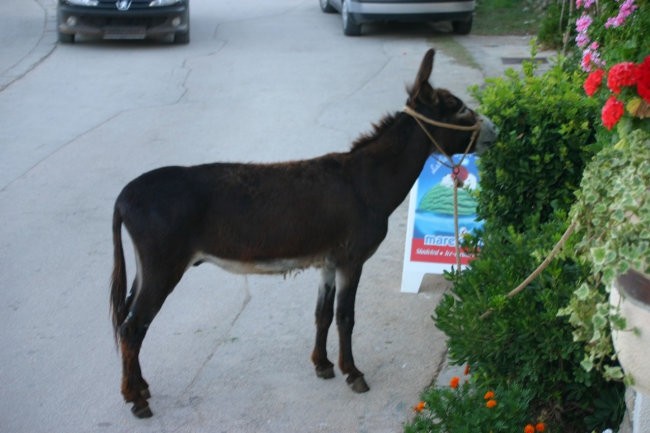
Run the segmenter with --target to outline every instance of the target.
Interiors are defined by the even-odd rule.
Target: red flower
[[[637,65],[631,62],[623,62],[613,66],[609,72],[607,80],[607,86],[613,93],[618,94],[623,86],[631,86],[635,84],[637,79]]]
[[[524,429],[524,433],[535,433],[535,427],[533,425],[529,424],[527,425],[526,425]]]
[[[597,91],[601,84],[604,76],[604,72],[602,69],[598,69],[593,72],[589,74],[583,85],[584,90],[588,96],[592,96]]]
[[[602,121],[605,127],[610,130],[616,125],[624,113],[624,104],[617,100],[615,96],[611,96],[606,102],[602,109],[601,116]]]
[[[546,425],[542,422],[538,422],[535,427],[535,431],[541,433],[545,431],[546,427]]]
[[[456,389],[459,385],[460,378],[455,376],[450,380],[450,387],[454,389]]]
[[[650,103],[650,55],[645,57],[642,63],[639,64],[636,69],[636,73],[637,93],[648,103]]]

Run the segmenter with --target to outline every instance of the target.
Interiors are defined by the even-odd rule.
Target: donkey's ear
[[[413,84],[409,89],[409,102],[414,103],[423,87],[426,87],[432,71],[433,66],[433,62],[435,54],[435,50],[431,47],[425,54],[423,58],[418,72],[415,80]]]

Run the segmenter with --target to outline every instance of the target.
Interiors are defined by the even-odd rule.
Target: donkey
[[[337,298],[336,317],[340,347],[338,364],[352,390],[361,393],[369,390],[363,374],[354,364],[351,336],[354,324],[355,297],[363,266],[386,236],[389,216],[405,198],[421,171],[428,156],[434,152],[450,155],[484,149],[497,137],[489,121],[484,121],[448,90],[433,88],[429,83],[435,51],[431,49],[425,54],[413,85],[408,88],[408,100],[404,111],[385,116],[371,133],[360,137],[348,152],[327,154],[313,159],[269,164],[216,163],[187,167],[164,167],[143,174],[126,185],[116,200],[112,223],[114,258],[110,298],[111,313],[115,339],[121,351],[123,370],[121,391],[126,402],[131,402],[133,415],[142,418],[153,416],[148,404],[150,393],[140,368],[139,352],[148,328],[164,302],[189,267],[209,261],[235,273],[283,274],[308,267],[321,268],[322,276],[316,308],[316,339],[311,357],[318,378],[334,378],[334,365],[327,357],[326,342],[329,328],[333,320],[335,293]],[[128,296],[121,228],[126,227],[135,248],[136,275]]]

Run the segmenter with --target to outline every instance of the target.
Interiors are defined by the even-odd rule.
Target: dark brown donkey
[[[389,216],[405,198],[430,154],[434,152],[453,154],[476,151],[496,138],[489,125],[447,90],[433,88],[428,81],[433,66],[434,50],[425,54],[414,84],[410,87],[406,110],[384,117],[372,133],[358,139],[349,152],[328,154],[314,159],[272,164],[236,164],[218,163],[189,167],[164,167],[144,174],[129,183],[116,200],[113,219],[114,264],[110,300],[115,337],[121,348],[123,367],[121,390],[125,400],[133,403],[132,412],[138,417],[150,417],[148,384],[142,376],[138,357],[147,328],[188,267],[210,261],[232,272],[282,274],[311,266],[323,269],[316,311],[316,340],[311,357],[319,378],[334,377],[334,368],[326,354],[326,339],[334,314],[334,298],[337,290],[336,322],[340,341],[339,366],[354,392],[366,392],[369,388],[353,360],[351,338],[354,322],[355,295],[364,263],[375,251],[386,235]],[[123,223],[134,243],[137,272],[128,297],[121,229]]]

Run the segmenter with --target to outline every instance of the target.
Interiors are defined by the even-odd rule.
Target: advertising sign
[[[440,274],[456,265],[456,246],[454,228],[453,180],[452,169],[441,162],[449,163],[446,158],[432,155],[427,161],[418,179],[415,183],[410,194],[401,292],[418,292],[424,274]],[[459,235],[462,240],[463,233],[468,233],[482,226],[482,221],[478,221],[476,215],[476,202],[470,191],[478,188],[478,171],[476,165],[477,157],[473,155],[466,155],[459,169],[458,177],[463,181],[464,186],[457,191],[458,197]],[[468,264],[472,257],[461,250],[461,264]],[[454,155],[454,162],[458,163],[463,155]]]

